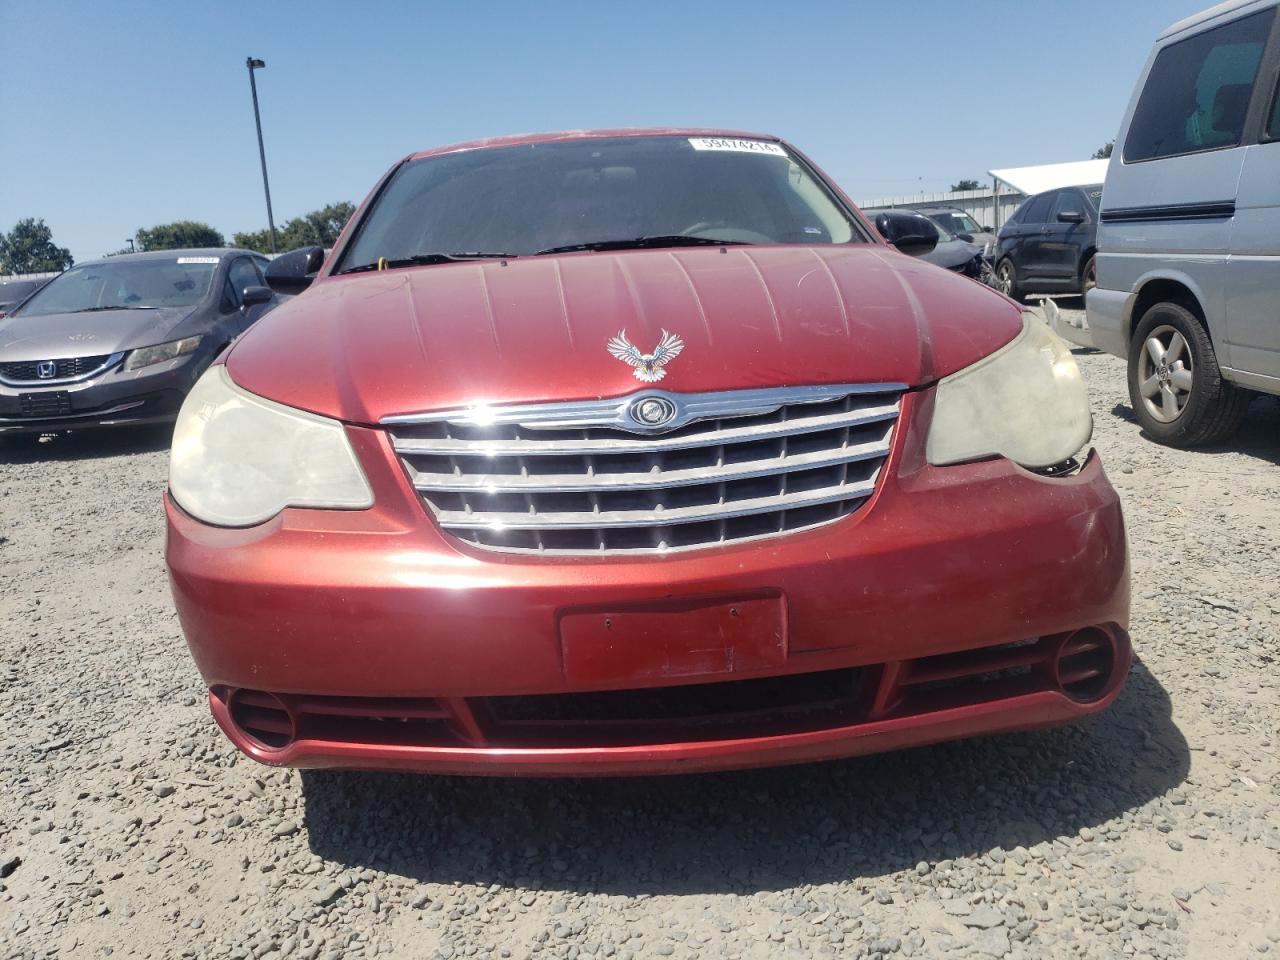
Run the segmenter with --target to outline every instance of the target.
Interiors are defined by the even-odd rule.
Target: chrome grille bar
[[[410,478],[438,525],[450,535],[487,549],[550,554],[658,553],[771,537],[831,522],[856,510],[873,493],[890,452],[903,385],[861,383],[681,395],[647,388],[624,397],[578,402],[487,407],[390,417],[383,422]],[[642,423],[641,402],[661,397],[666,418],[659,424]]]
[[[876,486],[873,480],[800,494],[783,494],[707,506],[648,511],[641,521],[633,511],[598,511],[551,513],[490,513],[480,514],[461,511],[439,511],[436,516],[439,523],[447,529],[485,529],[499,531],[505,528],[524,529],[583,529],[633,527],[642,522],[646,526],[664,526],[683,523],[695,523],[826,504],[838,501],[869,496]]]
[[[508,440],[432,439],[395,437],[394,449],[401,454],[478,455],[505,457],[606,454],[632,451],[650,453],[697,448],[713,443],[718,444],[771,439],[828,428],[849,427],[897,419],[898,407],[895,401],[829,415],[718,430],[711,424],[705,430],[673,437],[659,436],[641,438],[629,436],[562,440],[533,438]]]
[[[472,475],[411,472],[411,478],[417,490],[424,492],[439,491],[502,492],[529,491],[562,492],[621,490],[645,490],[707,483],[707,471],[700,468],[665,471],[657,466],[644,473],[600,473],[592,470],[580,475],[537,474],[501,475]],[[886,427],[882,439],[838,449],[723,466],[717,469],[716,476],[720,482],[826,467],[861,460],[882,458],[889,453],[890,431]]]

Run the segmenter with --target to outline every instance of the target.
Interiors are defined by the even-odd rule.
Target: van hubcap
[[[1190,398],[1193,385],[1193,363],[1188,344],[1182,334],[1172,327],[1165,325],[1154,329],[1145,341],[1138,365],[1138,379],[1139,391],[1146,410],[1155,420],[1165,423],[1173,422],[1181,415]]]

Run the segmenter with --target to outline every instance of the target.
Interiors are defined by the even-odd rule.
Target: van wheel
[[[1085,296],[1091,290],[1096,286],[1096,255],[1091,255],[1086,261],[1082,269],[1080,278],[1081,296]]]
[[[1018,302],[1022,301],[1022,293],[1018,285],[1014,265],[1007,257],[999,263],[996,269],[996,289]]]
[[[1183,305],[1162,301],[1150,307],[1139,322],[1129,347],[1128,382],[1132,407],[1142,429],[1155,441],[1175,447],[1188,447],[1225,440],[1235,432],[1252,398],[1250,393],[1222,379],[1210,337],[1198,318]]]

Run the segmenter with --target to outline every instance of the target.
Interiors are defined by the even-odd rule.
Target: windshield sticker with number
[[[785,157],[787,153],[778,143],[751,140],[713,137],[692,137],[688,140],[695,150],[725,151],[764,154]]]

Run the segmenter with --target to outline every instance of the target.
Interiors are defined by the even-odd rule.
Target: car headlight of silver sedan
[[[1009,344],[972,365],[940,380],[936,389],[934,410],[926,446],[927,461],[935,466],[953,464],[1001,455],[1027,468],[1043,468],[1066,462],[1088,442],[1092,433],[1092,419],[1084,380],[1066,344],[1042,322],[1027,312],[1022,332]]]
[[[171,360],[195,352],[199,347],[202,337],[194,336],[131,350],[125,360],[122,370],[130,371],[154,364]]]
[[[172,498],[188,513],[205,523],[231,527],[249,526],[266,521],[288,506],[336,509],[363,509],[373,506],[373,494],[347,438],[345,428],[337,421],[280,404],[247,392],[234,383],[223,364],[208,369],[187,396],[176,422],[171,451],[169,487]]]

